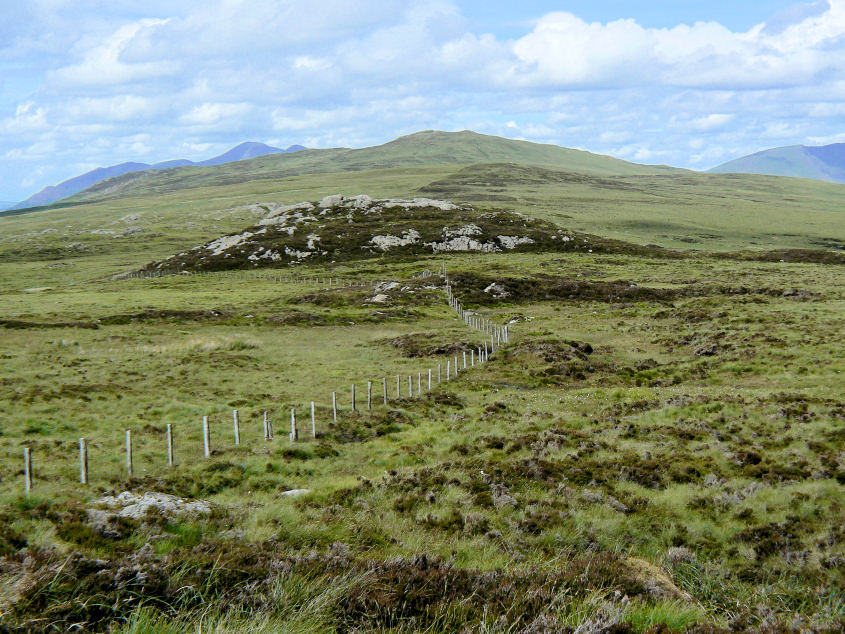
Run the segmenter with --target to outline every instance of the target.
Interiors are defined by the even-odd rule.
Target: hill
[[[634,164],[615,158],[557,146],[503,138],[467,131],[457,132],[423,131],[381,145],[359,149],[339,148],[299,151],[295,153],[263,156],[256,160],[227,165],[222,169],[215,166],[188,167],[163,173],[151,172],[132,174],[102,182],[75,197],[76,201],[90,201],[152,193],[164,193],[216,184],[230,185],[252,181],[283,178],[306,174],[377,170],[403,167],[460,165],[476,163],[503,162],[562,169],[596,175],[640,175],[682,173],[686,171],[669,167]]]
[[[148,170],[163,170],[192,165],[211,166],[249,159],[264,155],[299,151],[306,148],[300,145],[293,145],[286,149],[276,148],[262,143],[244,142],[218,156],[199,162],[195,162],[185,159],[176,159],[153,164],[127,162],[103,168],[98,168],[64,181],[54,186],[49,186],[25,200],[7,208],[10,209],[21,209],[46,205],[63,199],[86,189],[102,181],[125,174]]]
[[[212,166],[188,166],[164,170],[129,173],[102,182],[59,203],[42,208],[0,212],[0,261],[38,261],[74,258],[90,251],[104,256],[102,275],[113,274],[163,258],[253,225],[261,205],[285,205],[304,200],[315,201],[335,193],[350,196],[365,192],[374,198],[433,198],[485,208],[509,209],[575,231],[642,245],[714,251],[809,249],[845,250],[845,186],[811,180],[740,174],[710,174],[635,164],[566,148],[491,137],[470,132],[421,132],[372,148],[309,149]]]
[[[709,170],[712,173],[743,173],[798,177],[845,184],[845,142],[829,145],[812,147],[799,145],[776,148],[763,151],[733,160]]]

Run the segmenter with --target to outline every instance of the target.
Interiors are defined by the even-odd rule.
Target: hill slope
[[[458,165],[493,162],[508,162],[559,169],[597,175],[642,175],[687,173],[671,167],[639,165],[614,158],[562,147],[501,138],[468,131],[456,132],[425,131],[398,138],[382,145],[358,149],[341,148],[299,151],[294,153],[263,156],[254,160],[218,166],[188,167],[161,173],[149,172],[128,175],[100,183],[75,197],[77,201],[92,201],[110,198],[170,192],[213,185],[230,185],[252,181],[283,178],[305,174],[327,173],[438,165]]]
[[[162,170],[193,165],[210,166],[249,159],[264,155],[299,151],[306,148],[300,145],[291,146],[286,149],[276,148],[262,143],[244,142],[220,155],[200,162],[195,162],[185,159],[176,159],[152,164],[129,162],[103,168],[98,168],[64,181],[54,186],[49,186],[23,201],[13,205],[8,209],[19,209],[47,205],[82,191],[102,181],[125,174],[148,170]]]
[[[711,169],[710,173],[742,173],[797,177],[840,183],[845,183],[845,143],[813,147],[797,145],[770,149],[737,159]]]

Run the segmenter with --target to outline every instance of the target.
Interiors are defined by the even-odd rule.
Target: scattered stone
[[[364,301],[370,303],[375,303],[384,304],[389,302],[390,298],[387,294],[380,293]]]
[[[310,493],[311,489],[294,489],[286,491],[280,493],[281,496],[292,497],[298,497]]]
[[[485,288],[483,292],[490,294],[494,297],[499,298],[505,298],[511,295],[503,286],[498,283],[494,282],[489,285]]]
[[[115,516],[131,519],[142,519],[151,512],[167,517],[177,517],[189,515],[208,515],[211,511],[211,503],[204,500],[187,500],[173,495],[155,492],[137,493],[125,491],[115,496],[105,496],[95,501],[97,505],[119,510],[112,513],[98,509],[89,509],[89,521],[100,521]]]

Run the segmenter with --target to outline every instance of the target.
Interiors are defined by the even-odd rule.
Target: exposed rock
[[[521,245],[525,245],[534,244],[534,240],[532,238],[523,236],[515,236],[499,235],[497,237],[503,247],[507,249],[513,249]]]
[[[377,303],[382,304],[386,303],[391,299],[387,294],[380,293],[364,301],[370,303]]]
[[[211,504],[204,500],[188,500],[164,493],[148,492],[142,494],[126,491],[114,496],[105,496],[95,501],[96,505],[107,507],[116,511],[110,513],[101,509],[89,509],[89,521],[106,521],[111,515],[131,519],[142,519],[151,512],[167,517],[176,517],[188,515],[208,515],[211,511]]]
[[[292,497],[298,497],[310,493],[311,489],[295,489],[291,490],[288,490],[280,493],[281,496]]]
[[[499,284],[494,282],[489,285],[485,288],[483,292],[490,294],[497,298],[507,298],[510,294],[504,287]]]
[[[304,202],[292,205],[260,203],[246,207],[253,215],[263,214],[254,225],[241,232],[219,237],[207,243],[146,266],[145,270],[165,271],[216,270],[259,266],[265,264],[293,264],[321,261],[336,262],[384,255],[453,252],[500,252],[506,250],[571,250],[576,247],[562,246],[568,237],[554,225],[537,219],[530,219],[510,211],[479,211],[470,206],[426,198],[403,199],[376,199],[363,195],[348,197],[337,194],[322,198],[318,203]]]
[[[419,232],[414,229],[411,229],[403,233],[401,237],[392,235],[376,235],[371,239],[370,243],[383,251],[396,247],[405,246],[418,243],[421,236]]]

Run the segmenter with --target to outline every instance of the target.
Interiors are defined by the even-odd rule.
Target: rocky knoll
[[[334,262],[375,257],[431,254],[451,252],[558,251],[590,248],[588,237],[576,235],[547,222],[532,219],[511,211],[477,209],[472,206],[425,198],[402,199],[374,199],[366,195],[350,197],[331,195],[319,201],[285,205],[266,203],[257,206],[264,215],[254,225],[241,232],[224,236],[147,266],[145,270],[218,270],[253,267],[280,266],[316,262]]]

